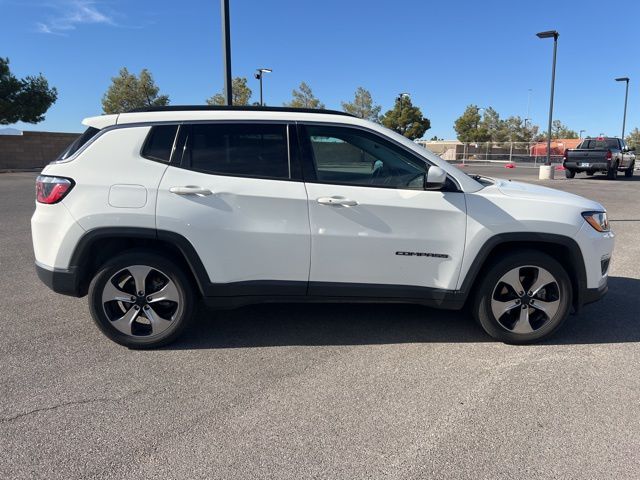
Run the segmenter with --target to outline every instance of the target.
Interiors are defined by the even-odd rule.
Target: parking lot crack
[[[43,412],[52,411],[71,406],[76,406],[95,403],[117,403],[140,394],[146,390],[136,390],[119,397],[102,397],[68,401],[54,405],[38,408],[25,412],[19,413],[9,417],[0,418],[0,423],[4,424],[24,417]]]

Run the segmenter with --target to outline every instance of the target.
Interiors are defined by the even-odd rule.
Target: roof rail
[[[259,112],[261,111],[270,112],[312,113],[354,116],[346,112],[334,110],[305,108],[280,107],[264,106],[230,106],[208,105],[173,105],[169,106],[153,106],[133,109],[124,113],[151,112],[176,111],[240,111]]]

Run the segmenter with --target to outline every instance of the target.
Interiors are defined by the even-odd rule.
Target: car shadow
[[[577,176],[573,179],[581,179],[591,181],[610,181],[635,182],[640,181],[640,174],[635,173],[633,177],[625,177],[623,173],[619,173],[616,180],[609,180],[605,174],[598,174],[591,176]]]
[[[173,350],[239,348],[282,346],[333,346],[406,343],[454,343],[495,342],[465,312],[443,311],[414,305],[398,304],[261,304],[230,310],[215,311],[200,307],[196,324],[180,340],[164,348]],[[640,280],[621,277],[610,277],[609,282],[609,293],[600,301],[584,307],[578,315],[571,315],[559,332],[538,346],[553,345],[594,344],[638,342],[640,338]]]

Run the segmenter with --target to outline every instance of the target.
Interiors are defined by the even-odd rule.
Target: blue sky
[[[616,76],[631,76],[627,130],[640,125],[640,74],[639,35],[640,2],[629,0],[609,3],[586,1],[470,1],[282,0],[231,0],[233,76],[247,76],[257,98],[258,86],[252,75],[257,67],[271,67],[275,72],[265,76],[265,101],[271,105],[281,105],[301,81],[306,81],[328,108],[340,108],[340,100],[349,100],[360,84],[371,91],[375,101],[388,110],[399,92],[410,92],[413,100],[433,124],[425,136],[455,138],[453,123],[469,103],[493,107],[503,116],[527,114],[528,90],[532,89],[530,116],[537,125],[545,126],[548,109],[552,40],[539,40],[534,33],[555,28],[560,32],[554,117],[576,130],[585,129],[588,134],[620,135],[625,86],[612,80]],[[152,1],[148,0],[0,0],[0,55],[10,58],[12,70],[18,77],[42,72],[59,91],[59,98],[40,125],[20,125],[29,130],[81,131],[80,119],[101,113],[101,98],[112,78],[123,65],[136,72],[145,67],[151,70],[162,93],[169,94],[172,104],[199,104],[222,88],[222,68],[219,0]]]

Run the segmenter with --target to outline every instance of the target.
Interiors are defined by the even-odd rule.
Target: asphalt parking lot
[[[470,478],[640,478],[640,176],[613,182],[600,177],[538,182],[536,169],[466,166],[468,171],[541,183],[598,200],[607,207],[618,240],[610,272],[610,292],[601,302],[587,306],[548,342],[532,346],[510,346],[494,342],[464,314],[400,305],[262,305],[217,313],[200,309],[198,325],[179,343],[157,351],[130,351],[109,341],[91,323],[86,300],[55,295],[41,284],[34,273],[29,221],[33,208],[33,173],[0,174],[0,339],[0,479],[42,478],[47,479],[101,478],[116,479],[169,478],[181,479],[314,478]]]

